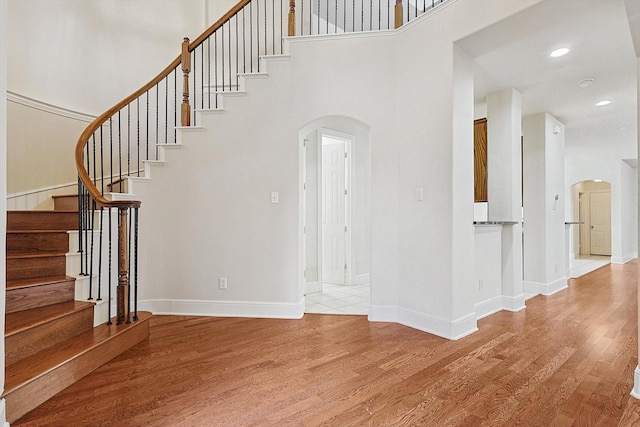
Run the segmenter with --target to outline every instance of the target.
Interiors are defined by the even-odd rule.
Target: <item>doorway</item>
[[[572,245],[570,265],[571,277],[577,277],[610,262],[611,252],[611,183],[599,180],[588,180],[572,185],[573,201],[573,220],[579,223],[571,230],[572,234],[570,244]]]
[[[300,133],[301,143],[301,234],[302,284],[306,313],[367,314],[370,298],[370,252],[371,248],[370,197],[370,175],[368,129],[349,119],[336,117],[331,120],[337,127],[309,126]]]

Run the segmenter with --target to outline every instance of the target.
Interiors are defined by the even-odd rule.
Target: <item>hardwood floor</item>
[[[569,289],[549,297],[539,296],[527,302],[527,309],[517,313],[501,312],[479,321],[480,331],[458,341],[450,341],[396,324],[368,322],[365,316],[307,315],[301,320],[292,320],[156,316],[151,319],[151,337],[87,376],[11,426],[272,426],[512,426],[585,426],[640,425],[640,401],[630,397],[637,360],[637,261],[625,265],[608,265],[571,282]]]

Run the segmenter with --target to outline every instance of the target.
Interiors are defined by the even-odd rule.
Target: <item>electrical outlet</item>
[[[228,285],[227,284],[227,279],[226,277],[223,277],[219,278],[219,289],[227,289]]]

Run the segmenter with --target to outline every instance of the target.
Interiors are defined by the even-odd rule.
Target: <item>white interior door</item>
[[[323,137],[322,144],[322,186],[321,190],[322,230],[322,273],[323,283],[345,284],[346,266],[346,195],[345,162],[346,145],[344,141]]]
[[[593,255],[611,255],[611,217],[610,192],[590,192],[590,238],[591,248],[590,253]]]

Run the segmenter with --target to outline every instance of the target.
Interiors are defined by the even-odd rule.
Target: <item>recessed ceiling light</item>
[[[593,84],[594,80],[593,78],[586,78],[588,79],[584,79],[578,82],[578,85],[583,88],[590,86]]]
[[[592,181],[598,183],[601,182],[603,181],[600,179],[595,179]]]
[[[568,48],[560,48],[555,50],[550,53],[550,56],[555,58],[556,57],[560,57],[566,55],[571,50]]]
[[[611,104],[611,101],[609,100],[603,100],[595,104],[597,106],[605,106]]]

